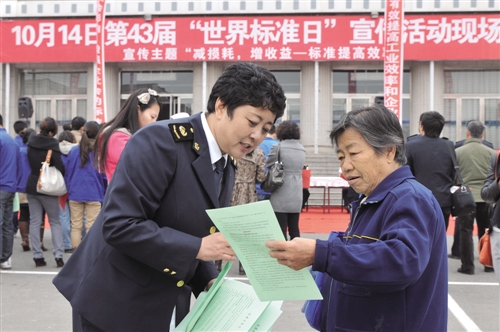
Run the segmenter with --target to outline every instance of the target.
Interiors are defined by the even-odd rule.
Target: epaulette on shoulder
[[[445,137],[440,137],[444,140],[449,140],[449,138]]]
[[[229,159],[234,168],[237,169],[237,162],[236,158],[232,157],[234,156],[229,156]]]
[[[175,142],[191,140],[193,140],[194,136],[194,130],[191,124],[189,123],[170,123],[169,125],[170,131],[173,137]]]

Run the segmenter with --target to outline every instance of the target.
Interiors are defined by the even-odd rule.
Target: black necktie
[[[224,157],[221,157],[215,164],[214,174],[215,184],[217,196],[218,197],[220,196],[221,188],[221,183],[224,171],[225,161]]]

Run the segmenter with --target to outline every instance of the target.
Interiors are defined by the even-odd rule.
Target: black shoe
[[[62,258],[55,258],[56,263],[58,268],[60,268],[64,266],[64,262]]]
[[[474,275],[475,271],[474,273],[474,270],[466,270],[462,268],[458,268],[457,272],[470,275]]]
[[[484,272],[494,272],[494,268],[492,267],[485,266],[484,268]]]
[[[65,249],[64,252],[67,253],[72,253],[75,251],[71,248],[69,249]]]
[[[44,258],[33,258],[36,267],[41,267],[46,266],[46,260],[45,262]]]
[[[448,254],[448,258],[455,259],[460,259],[460,256],[456,256],[452,254]]]

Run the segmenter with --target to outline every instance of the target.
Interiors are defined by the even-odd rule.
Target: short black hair
[[[59,142],[66,141],[70,143],[76,143],[76,140],[73,134],[69,131],[62,131],[58,136],[58,140]]]
[[[3,126],[3,118],[1,114],[0,115],[0,126]]]
[[[85,125],[86,121],[83,117],[79,116],[77,116],[73,118],[71,122],[71,126],[72,130],[79,130]]]
[[[377,155],[381,155],[389,149],[396,148],[394,160],[401,165],[406,165],[406,159],[403,130],[395,114],[382,105],[375,105],[367,107],[363,107],[352,111],[345,114],[331,132],[330,137],[333,143],[338,146],[338,138],[347,128],[352,128],[359,132],[370,146],[372,146]]]
[[[14,121],[13,127],[16,134],[18,134],[28,127],[27,123],[25,121],[19,120],[15,122]]]
[[[300,130],[298,124],[290,120],[286,120],[279,124],[279,125],[276,130],[276,138],[280,141],[291,139],[300,139]]]
[[[64,124],[63,125],[63,130],[66,131],[71,131],[72,129],[71,123],[69,122]]]
[[[207,109],[209,113],[215,112],[215,105],[218,98],[227,108],[227,114],[231,118],[235,108],[244,105],[248,105],[270,111],[276,116],[275,120],[283,116],[286,105],[286,98],[283,90],[273,74],[267,69],[257,65],[247,62],[239,62],[228,67],[217,80],[212,89],[207,105]]]
[[[438,138],[442,131],[445,124],[445,120],[443,116],[439,112],[433,111],[429,111],[421,114],[420,117],[420,122],[424,130],[426,136],[433,138]]]
[[[30,128],[27,128],[27,129],[21,132],[20,132],[19,136],[20,135],[24,144],[28,144],[27,143],[29,139],[30,135],[35,134],[36,134],[35,130]]]

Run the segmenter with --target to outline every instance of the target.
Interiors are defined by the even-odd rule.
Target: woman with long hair
[[[37,187],[41,164],[45,161],[48,151],[52,150],[50,166],[55,166],[61,173],[64,177],[65,171],[58,142],[55,138],[58,131],[58,125],[54,118],[47,117],[40,123],[40,132],[36,135],[33,134],[29,137],[27,154],[31,170],[27,183],[26,188],[30,214],[30,227],[29,234],[33,251],[33,257],[36,267],[41,267],[46,265],[43,255],[40,238],[40,229],[43,222],[43,210],[47,213],[52,235],[53,251],[57,267],[64,267],[63,255],[64,249],[61,224],[59,217],[59,206],[58,197],[37,193]]]
[[[96,140],[97,151],[94,156],[94,163],[101,172],[105,172],[108,181],[110,182],[122,152],[127,142],[134,133],[143,127],[157,120],[160,110],[159,98],[157,92],[151,89],[142,88],[135,91],[131,94],[117,115],[105,125],[101,129],[98,134]]]
[[[65,179],[67,186],[71,220],[71,240],[73,251],[80,244],[81,240],[84,214],[86,215],[86,232],[88,232],[100,211],[104,195],[104,181],[103,177],[94,166],[92,162],[94,154],[95,141],[99,131],[99,124],[94,121],[88,121],[84,126],[80,143],[69,151],[66,167],[66,175]]]

